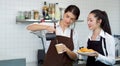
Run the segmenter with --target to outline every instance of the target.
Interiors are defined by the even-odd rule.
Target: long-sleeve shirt
[[[70,37],[71,27],[66,28],[64,31],[64,33],[60,25],[60,22],[57,22],[56,25],[56,35],[62,35],[60,36]],[[35,33],[37,35],[42,36],[44,40],[43,40],[45,48],[45,52],[47,52],[50,45],[50,42],[52,41],[47,41],[45,37],[45,34],[49,31],[43,30],[40,31],[36,32],[38,31],[32,33]],[[78,40],[78,36],[77,31],[73,30],[73,38],[74,48],[73,53],[74,51],[77,55],[77,51],[79,48],[78,42],[79,44]],[[44,23],[39,23],[37,24],[44,25],[53,26],[54,28],[54,23],[50,23],[42,22]]]
[[[115,41],[113,36],[111,35],[110,35],[102,30],[101,30],[100,34],[97,36],[96,41],[99,41],[100,40],[100,36],[104,38],[105,38],[106,42],[106,47],[108,54],[108,56],[105,56],[101,54],[98,54],[98,58],[97,56],[96,61],[99,61],[105,64],[110,65],[114,65],[115,63]],[[102,39],[102,46],[104,53],[105,55],[106,53],[105,52],[104,43]],[[91,32],[88,38],[91,40],[92,33]]]

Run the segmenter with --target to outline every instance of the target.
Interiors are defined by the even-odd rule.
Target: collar
[[[101,35],[104,39],[105,37],[105,31],[102,29],[100,32],[100,37]]]
[[[59,20],[56,24],[56,27],[59,27],[60,26],[60,22]]]
[[[100,34],[96,37],[100,37],[100,36],[104,38],[105,38],[105,33],[103,29],[101,29]],[[92,34],[94,33],[91,31],[88,37],[89,38],[91,38]]]

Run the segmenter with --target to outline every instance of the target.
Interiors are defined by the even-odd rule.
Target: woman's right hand
[[[47,27],[46,30],[50,32],[53,32],[57,30],[52,26],[45,26]]]
[[[33,31],[37,31],[39,28],[39,24],[38,23],[34,23],[29,25],[28,24],[27,29]]]

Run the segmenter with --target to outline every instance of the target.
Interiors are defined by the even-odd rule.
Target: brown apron
[[[58,54],[56,49],[55,46],[57,44],[56,39],[58,40],[58,43],[63,43],[64,44],[72,51],[74,48],[72,37],[72,35],[73,31],[71,29],[71,34],[69,39],[69,37],[61,36],[57,36],[55,40],[51,40],[51,42],[49,48],[45,57],[45,60],[43,66],[74,66],[72,64],[73,60],[69,58],[67,54],[65,52],[61,54]]]

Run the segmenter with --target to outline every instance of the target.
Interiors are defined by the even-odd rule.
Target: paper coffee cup
[[[55,46],[58,53],[59,54],[63,53],[63,44],[62,43],[60,44],[56,44]]]

